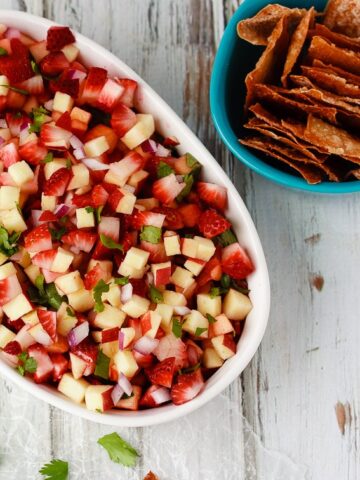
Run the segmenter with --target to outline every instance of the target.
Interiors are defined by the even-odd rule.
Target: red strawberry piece
[[[133,288],[133,293],[140,296],[145,297],[147,296],[148,288],[146,284],[144,279],[130,279],[130,283],[132,284]]]
[[[123,252],[126,253],[131,247],[136,245],[137,241],[137,232],[126,232],[123,236],[121,242],[121,243],[123,246]]]
[[[6,121],[11,132],[12,137],[13,136],[19,136],[21,126],[25,124],[30,124],[31,122],[28,116],[26,115],[21,115],[19,116],[9,112],[8,111],[5,115]]]
[[[4,352],[10,355],[19,355],[22,351],[21,345],[20,345],[18,341],[14,340],[15,341],[11,341],[8,343],[6,345],[3,349]]]
[[[54,260],[57,253],[57,249],[50,249],[52,250],[48,250],[37,253],[32,259],[32,263],[40,268],[48,270],[50,270]]]
[[[38,309],[37,312],[39,320],[44,329],[48,334],[53,341],[54,342],[58,341],[57,340],[57,334],[56,327],[57,321],[56,312],[42,309]]]
[[[230,222],[220,215],[213,209],[206,210],[201,216],[199,223],[199,229],[202,234],[207,238],[212,238],[216,236],[221,234],[230,228],[231,226]]]
[[[76,355],[87,363],[87,367],[83,375],[91,375],[95,370],[96,362],[99,349],[97,345],[91,340],[91,339],[87,338],[76,346],[71,349],[71,352]]]
[[[66,168],[61,168],[53,173],[49,179],[45,183],[43,189],[44,195],[53,196],[62,196],[65,192],[67,186],[68,186],[70,179],[70,175],[71,177],[70,171]]]
[[[25,248],[30,252],[39,252],[52,249],[52,240],[50,232],[47,225],[44,224],[37,227],[28,233],[25,237]]]
[[[148,377],[152,384],[160,385],[171,389],[172,382],[175,371],[175,357],[170,357],[157,364],[152,368],[147,370],[146,373]]]
[[[133,228],[139,230],[144,226],[153,226],[161,228],[163,224],[165,219],[165,215],[161,213],[146,211],[135,210],[131,217],[130,223]]]
[[[104,69],[96,67],[91,67],[89,70],[88,75],[85,81],[81,99],[84,102],[92,104],[96,104],[98,98],[107,78],[107,71]]]
[[[112,211],[115,212],[121,199],[122,199],[124,195],[118,188],[112,192],[108,200],[108,204]]]
[[[42,160],[44,159],[48,152],[48,151],[44,146],[40,145],[38,140],[34,140],[24,144],[19,147],[19,154],[22,159],[33,165],[39,165]]]
[[[37,366],[36,371],[33,378],[36,383],[43,383],[49,380],[53,371],[53,364],[44,346],[37,344],[33,344],[28,349],[28,355],[36,360]]]
[[[112,114],[111,119],[111,126],[115,132],[120,138],[124,136],[127,132],[129,130],[135,125],[137,120],[135,112],[122,103],[119,103],[116,107]]]
[[[182,340],[171,333],[161,338],[157,347],[153,352],[159,361],[162,361],[168,358],[175,357],[175,368],[182,368],[187,366],[187,351],[186,346]]]
[[[72,199],[72,204],[76,206],[76,207],[83,208],[87,206],[94,206],[92,202],[92,195],[91,193],[87,193],[82,195],[77,195],[75,194]]]
[[[33,76],[33,73],[29,59],[28,49],[22,44],[20,40],[16,39],[12,39],[11,42],[12,54],[8,56],[4,56],[0,58],[0,70],[1,74],[6,75],[11,85],[17,84],[24,81]]]
[[[164,226],[169,229],[172,230],[176,230],[180,229],[184,227],[184,223],[181,215],[180,210],[168,207],[157,207],[153,209],[153,212],[164,214],[166,217],[164,222]]]
[[[189,401],[196,397],[200,392],[204,385],[204,381],[202,377],[201,370],[197,369],[195,372],[186,374],[179,375],[177,379],[177,383],[172,387],[171,392],[171,396],[172,400],[175,405],[180,405]]]
[[[47,36],[47,40],[46,47],[50,52],[54,51],[58,51],[67,45],[75,42],[75,38],[71,31],[69,27],[65,26],[53,26],[48,29]]]
[[[24,327],[25,323],[20,319],[11,321],[5,317],[3,321],[4,325],[11,329],[13,331],[18,332]]]
[[[125,89],[120,99],[121,102],[125,105],[129,107],[133,107],[134,105],[134,97],[137,86],[137,82],[131,79],[122,78],[124,79],[115,78],[116,82],[122,86]]]
[[[69,141],[72,134],[70,131],[64,129],[57,126],[47,124],[43,124],[41,128],[40,134],[41,142],[47,147],[57,150],[63,150],[69,147],[70,143]]]
[[[0,157],[3,163],[4,163],[4,167],[7,168],[17,162],[21,160],[20,159],[19,153],[15,144],[13,143],[9,143],[3,147],[0,151]],[[26,160],[26,158],[22,157],[23,158]]]
[[[51,361],[53,365],[53,370],[52,379],[54,382],[58,382],[62,378],[63,374],[67,372],[69,367],[69,363],[67,358],[61,353],[51,353],[50,356]]]
[[[187,204],[179,207],[178,210],[181,216],[184,223],[185,227],[196,227],[199,223],[200,218],[202,214],[202,212],[200,208],[197,204]]]
[[[152,395],[152,393],[159,389],[160,387],[156,385],[152,385],[145,392],[140,400],[140,406],[144,407],[148,407],[153,408],[151,407],[156,407],[157,405]]]
[[[51,92],[55,93],[58,91],[65,93],[69,95],[73,98],[77,98],[79,93],[79,79],[77,79],[63,78],[62,76],[56,80],[51,80],[49,84]]]
[[[11,54],[15,57],[17,57],[21,59],[25,59],[29,57],[29,53],[28,49],[22,42],[19,38],[13,38],[10,40],[11,46]]]
[[[187,340],[186,344],[187,348],[187,352],[189,363],[190,366],[194,366],[198,364],[200,362],[203,352],[201,348],[194,342],[191,340]]]
[[[220,210],[224,210],[227,204],[227,190],[223,187],[216,184],[204,182],[197,182],[197,191],[201,199],[206,203],[211,206]]]
[[[56,222],[58,221],[58,217],[52,212],[48,210],[42,212],[39,218],[39,221],[44,222]]]
[[[159,263],[166,262],[168,259],[164,245],[164,243],[162,242],[155,244],[145,241],[141,241],[141,249],[142,249],[150,253],[149,259],[151,263]]]
[[[113,251],[104,246],[100,240],[98,240],[96,244],[95,248],[92,254],[92,258],[98,260],[108,259],[113,255]],[[116,262],[116,257],[115,260]]]
[[[97,100],[97,104],[99,108],[105,111],[110,112],[114,109],[120,98],[124,92],[124,88],[112,79],[107,79],[103,87]]]
[[[34,96],[40,95],[44,93],[44,84],[43,79],[41,75],[36,75],[32,77],[27,79],[22,82],[17,84],[17,87],[21,89],[25,90],[31,95],[36,95]]]
[[[91,290],[98,282],[100,279],[106,280],[107,278],[106,272],[101,268],[100,264],[97,263],[92,269],[85,274],[84,279],[84,285],[87,290]]]
[[[98,207],[103,206],[106,204],[108,197],[109,199],[109,195],[108,193],[102,185],[96,185],[93,189],[91,193],[92,204],[94,207]]]
[[[243,248],[237,243],[233,243],[223,249],[222,254],[221,263],[223,271],[232,277],[236,279],[244,279],[254,271],[254,267],[251,260]]]
[[[94,247],[97,237],[97,235],[93,233],[76,229],[62,236],[61,241],[64,243],[77,248],[88,253]]]
[[[152,190],[153,196],[157,199],[164,204],[170,204],[178,196],[185,186],[185,183],[181,182],[179,183],[175,175],[171,174],[167,176],[159,179],[153,183]]]
[[[42,59],[40,63],[40,67],[42,74],[50,76],[54,76],[61,73],[70,66],[70,64],[63,52],[51,52]]]
[[[197,283],[199,287],[200,287],[211,281],[216,281],[220,280],[222,274],[222,270],[220,260],[214,255],[207,263],[197,279]]]
[[[112,342],[113,341],[117,341],[119,337],[119,333],[120,329],[119,327],[114,327],[112,328],[105,329],[102,331],[102,335],[101,339],[102,343]]]
[[[69,112],[66,111],[60,116],[56,122],[56,126],[57,126],[66,130],[70,131],[71,129],[71,118]]]
[[[166,137],[163,141],[163,146],[168,147],[174,147],[178,146],[180,142],[179,141],[176,137],[172,136],[168,137]]]

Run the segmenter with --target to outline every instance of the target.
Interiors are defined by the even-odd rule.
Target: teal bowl
[[[306,191],[327,194],[342,194],[360,191],[360,181],[354,181],[337,183],[331,182],[324,182],[314,185],[309,185],[304,179],[276,168],[267,163],[262,155],[256,155],[250,150],[238,142],[241,131],[242,115],[245,96],[245,75],[252,70],[264,47],[253,46],[238,37],[236,28],[239,21],[252,16],[269,3],[265,0],[244,0],[231,19],[223,35],[215,60],[212,72],[210,87],[210,105],[212,117],[216,128],[227,148],[242,162],[254,171],[266,178],[284,186]],[[276,2],[289,7],[304,7],[308,8],[313,5],[319,11],[323,11],[327,2],[326,0],[279,0]]]

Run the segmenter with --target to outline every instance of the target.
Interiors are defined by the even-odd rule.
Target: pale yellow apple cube
[[[53,101],[53,111],[54,111],[62,113],[66,112],[70,112],[73,106],[74,102],[73,98],[69,95],[65,93],[58,91],[55,94]]]
[[[194,239],[190,238],[184,238],[182,242],[181,253],[187,257],[196,258],[197,254],[198,244]]]
[[[135,318],[139,318],[141,315],[145,314],[148,310],[150,305],[150,301],[149,300],[136,294],[132,296],[132,297],[129,301],[122,305],[121,310],[131,317]]]
[[[122,276],[124,276],[135,279],[139,279],[143,278],[145,272],[145,268],[141,269],[136,269],[131,266],[127,264],[123,261],[120,266],[118,270],[118,273]]]
[[[78,321],[74,313],[71,315],[69,315],[69,311],[73,311],[64,301],[57,312],[57,330],[60,335],[67,336],[70,331],[75,327]]]
[[[100,156],[104,153],[109,150],[109,145],[107,140],[105,136],[100,136],[89,141],[84,144],[84,149],[86,156],[91,157],[98,157]]]
[[[225,337],[224,335],[220,335],[211,339],[211,342],[218,355],[224,360],[226,360],[231,357],[235,355],[235,352],[225,344]]]
[[[168,290],[163,291],[163,300],[165,304],[172,306],[185,306],[187,305],[187,301],[185,296],[181,293],[176,292]]]
[[[156,335],[158,330],[161,323],[162,318],[161,318],[160,314],[154,311],[150,311],[150,320],[151,328],[145,332],[145,335],[154,339]]]
[[[69,251],[66,250],[61,247],[59,247],[56,254],[50,270],[53,272],[60,273],[65,273],[69,268],[74,258],[74,254],[73,254]]]
[[[8,262],[0,266],[0,280],[2,280],[17,273],[17,271],[14,265],[11,261]]]
[[[73,44],[69,44],[64,47],[63,47],[61,51],[63,52],[69,63],[71,63],[75,61],[79,53],[79,49]]]
[[[212,240],[197,236],[195,236],[194,239],[197,243],[197,252],[195,257],[202,260],[207,261],[214,255],[216,248]]]
[[[224,362],[223,360],[218,354],[214,348],[206,348],[204,351],[203,355],[202,362],[205,368],[209,368],[209,369],[221,367]]]
[[[180,244],[180,240],[179,236],[176,234],[174,235],[168,236],[164,235],[164,245],[167,257],[168,256],[169,256],[181,254]]]
[[[110,305],[104,304],[104,311],[97,313],[93,322],[94,326],[101,329],[117,327],[121,327],[126,317],[125,313],[117,308]]]
[[[0,253],[0,265],[1,265],[7,261],[8,259],[8,257],[4,254],[1,252]]]
[[[221,296],[219,295],[212,298],[209,294],[197,294],[197,308],[199,312],[203,315],[209,314],[214,317],[220,315],[222,310],[222,305]]]
[[[80,312],[84,312],[94,307],[95,303],[91,292],[85,289],[82,289],[75,292],[68,294],[68,299],[69,303],[75,311]]]
[[[32,170],[28,164],[23,160],[22,161],[12,164],[8,169],[8,173],[9,173],[11,177],[18,186],[20,186],[30,181],[34,178],[34,174]]]
[[[132,327],[123,327],[125,328],[121,328],[120,331],[123,335],[123,346],[122,344],[123,349],[127,348],[135,338],[135,329]]]
[[[8,84],[9,86],[9,82],[8,77],[7,77],[4,75],[0,75],[0,96],[6,96],[8,93],[9,91]]]
[[[83,289],[84,287],[83,281],[80,274],[78,270],[77,270],[61,276],[55,279],[54,283],[64,294],[68,295]]]
[[[70,115],[71,119],[74,120],[78,120],[83,123],[88,124],[90,121],[91,117],[91,113],[87,112],[87,111],[82,109],[78,107],[74,107],[71,112]]]
[[[173,306],[162,303],[158,303],[156,307],[155,312],[160,315],[161,319],[161,327],[165,332],[170,333],[171,331],[171,320],[173,316]]]
[[[85,402],[87,410],[94,411],[103,412],[108,409],[112,407],[113,403],[111,397],[111,393],[113,389],[113,385],[91,385],[86,389],[85,396]]]
[[[151,210],[159,206],[159,202],[156,198],[152,197],[151,198],[139,199],[138,197],[136,205],[144,207],[145,210]]]
[[[101,269],[109,275],[110,278],[112,272],[113,266],[113,262],[110,260],[104,260],[90,259],[87,269],[88,272],[97,265],[99,265]]]
[[[55,210],[57,203],[57,197],[55,196],[50,196],[44,195],[42,192],[41,201],[41,208],[44,212],[45,210],[53,212]]]
[[[16,320],[32,310],[32,307],[29,301],[23,293],[21,293],[14,298],[9,302],[2,306],[4,313],[8,316],[10,320]]]
[[[134,268],[139,270],[144,268],[149,258],[150,253],[141,249],[135,247],[131,247],[126,254],[124,261],[125,264],[129,265]]]
[[[22,316],[23,323],[33,326],[39,323],[39,318],[36,310],[34,310]]]
[[[14,340],[16,336],[11,330],[4,326],[5,325],[0,324],[0,348],[4,348],[9,342]]]
[[[57,158],[52,160],[54,161],[49,162],[44,165],[44,171],[45,179],[47,180],[58,170],[62,168],[66,168],[66,159]]]
[[[72,173],[73,175],[71,179],[67,188],[67,190],[80,189],[78,188],[88,187],[90,182],[90,176],[88,168],[83,164],[81,163],[72,166]]]
[[[127,182],[127,184],[135,188],[137,188],[140,183],[141,182],[145,180],[149,175],[149,173],[143,170],[140,170],[131,175]]]
[[[58,385],[58,390],[65,395],[77,403],[81,404],[84,400],[86,391],[90,384],[86,380],[82,379],[75,379],[71,373],[65,373],[62,377]]]
[[[182,326],[183,330],[195,335],[197,329],[207,329],[203,331],[199,337],[204,338],[208,338],[208,333],[209,323],[206,317],[205,317],[197,310],[192,310],[189,314],[185,316],[185,320]]]
[[[132,193],[124,189],[121,189],[123,196],[120,200],[116,208],[116,212],[126,214],[130,214],[132,213],[137,200],[135,195]]]
[[[119,374],[122,373],[128,378],[132,378],[138,370],[138,366],[136,361],[131,351],[129,350],[122,350],[124,351],[119,350],[116,354],[113,359],[115,367]]]
[[[155,125],[153,116],[150,114],[137,114],[137,123],[120,139],[129,149],[133,149],[139,145],[152,136],[155,130]]]
[[[225,296],[223,304],[223,311],[227,317],[231,320],[244,320],[252,308],[252,304],[249,297],[238,291],[231,288]]]
[[[12,136],[9,128],[1,128],[0,131],[0,137],[4,139],[6,141],[10,140]]]
[[[9,186],[4,186],[0,187],[0,210],[10,210],[16,208],[19,203],[20,195],[20,189],[19,187]]]
[[[104,181],[107,183],[113,184],[119,186],[119,187],[123,187],[126,183],[126,178],[122,178],[119,176],[114,172],[112,170],[108,170],[104,178]]]
[[[107,301],[108,303],[114,307],[120,308],[121,306],[121,290],[120,286],[114,283],[110,283],[109,286],[109,291],[102,294],[102,300],[103,302]]]
[[[170,279],[173,284],[185,289],[187,288],[194,283],[194,279],[192,273],[185,269],[178,266],[175,270],[170,278]]]
[[[197,259],[193,259],[189,258],[185,261],[184,266],[184,267],[196,276],[200,274],[206,263],[207,262]]]
[[[95,220],[94,213],[91,211],[87,211],[85,206],[85,208],[80,208],[76,209],[77,228],[85,228],[94,227],[95,225]]]
[[[116,341],[110,342],[108,342],[100,344],[100,347],[103,353],[108,357],[112,359],[116,354],[119,350],[119,343],[117,339]]]
[[[15,209],[1,211],[1,221],[6,229],[9,233],[16,232],[23,232],[28,228],[21,214],[17,208],[13,208]]]
[[[35,285],[36,278],[41,274],[40,268],[38,266],[31,264],[23,270],[25,271],[25,272],[28,277],[33,284]]]

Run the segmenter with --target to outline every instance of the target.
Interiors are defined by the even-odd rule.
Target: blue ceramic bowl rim
[[[248,5],[252,2],[252,8],[256,0],[244,0],[232,17],[225,30],[216,55],[212,71],[210,85],[210,106],[212,118],[218,133],[229,150],[241,161],[251,169],[262,176],[284,186],[310,192],[326,194],[343,194],[356,192],[360,191],[360,181],[342,182],[338,183],[332,182],[324,182],[314,185],[310,185],[303,179],[279,170],[264,162],[239,142],[232,128],[226,111],[225,102],[226,75],[231,67],[231,58],[233,51],[236,46],[237,38],[236,26],[239,21],[247,17],[246,12]],[[287,3],[281,1],[278,3]]]

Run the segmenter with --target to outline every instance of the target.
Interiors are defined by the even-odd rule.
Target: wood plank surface
[[[188,417],[167,425],[140,429],[116,430],[142,453],[136,469],[126,469],[112,463],[96,443],[98,437],[115,430],[76,418],[34,399],[4,380],[0,380],[0,480],[30,480],[40,478],[37,472],[42,464],[52,458],[63,458],[71,463],[71,479],[141,479],[150,468],[163,480],[353,480],[360,478],[359,451],[360,438],[359,407],[360,328],[358,298],[360,287],[360,233],[360,195],[321,197],[287,190],[268,182],[246,169],[226,151],[215,132],[210,116],[208,94],[211,67],[224,27],[239,3],[234,0],[38,0],[0,0],[0,7],[27,11],[69,25],[109,49],[133,68],[164,98],[198,135],[228,173],[245,200],[258,229],[268,261],[272,287],[272,310],[268,328],[260,349],[242,376],[214,401]]]

